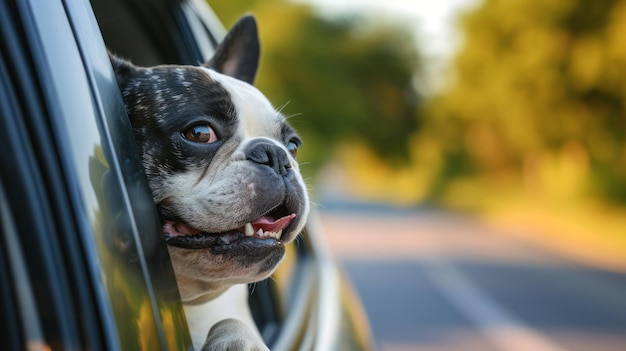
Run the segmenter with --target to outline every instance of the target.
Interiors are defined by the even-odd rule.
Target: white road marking
[[[512,314],[492,300],[477,286],[464,276],[450,264],[438,259],[429,264],[426,272],[436,288],[462,313],[475,324],[479,331],[499,349],[505,351],[566,351],[562,347],[545,337],[538,331],[526,325]]]

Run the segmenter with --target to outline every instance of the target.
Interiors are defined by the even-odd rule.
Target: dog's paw
[[[249,326],[237,319],[225,319],[214,325],[209,332],[207,339],[201,350],[204,351],[269,351],[269,349],[255,332],[251,330]]]

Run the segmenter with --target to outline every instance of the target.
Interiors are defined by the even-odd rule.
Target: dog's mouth
[[[268,241],[264,244],[272,245],[277,244],[281,244],[282,232],[287,228],[296,217],[296,213],[284,214],[284,211],[274,210],[255,219],[237,228],[223,232],[217,233],[209,233],[193,227],[181,221],[168,220],[164,220],[162,229],[168,245],[189,249],[203,249],[212,248],[250,241]]]

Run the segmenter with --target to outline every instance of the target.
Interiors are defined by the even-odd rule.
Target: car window
[[[109,218],[101,222],[100,233],[95,233],[102,263],[114,284],[109,285],[109,297],[112,303],[118,325],[125,325],[118,331],[125,334],[122,340],[145,347],[144,340],[154,341],[154,335],[158,336],[160,346],[166,345],[171,349],[186,349],[190,343],[180,298],[156,211],[141,166],[132,131],[98,26],[94,16],[87,3],[68,2],[65,7],[70,16],[88,78],[97,115],[96,122],[101,122],[96,126],[102,138],[102,151],[94,150],[89,157],[89,180],[98,197],[101,214]],[[132,320],[138,324],[136,330],[124,326]],[[71,131],[73,121],[68,121],[67,126]]]
[[[128,120],[103,42],[88,2],[51,0],[45,1],[0,1],[0,18],[2,65],[2,124],[0,128],[1,164],[0,188],[7,194],[2,199],[2,243],[10,242],[12,246],[0,245],[3,254],[11,248],[16,255],[2,255],[9,267],[0,271],[15,275],[26,264],[25,273],[15,279],[30,279],[23,289],[31,289],[35,310],[18,309],[18,317],[31,333],[40,323],[43,336],[34,337],[22,331],[29,345],[35,340],[50,348],[91,349],[188,349],[191,344],[166,247],[159,230],[160,226],[141,170]],[[11,295],[27,306],[28,294],[18,292],[15,286]]]
[[[199,62],[204,62],[213,56],[216,47],[226,35],[226,31],[217,17],[202,0],[190,0],[182,2],[180,7],[182,11],[179,17],[182,23],[188,23],[191,41],[195,42],[198,48],[200,56]]]
[[[99,315],[98,304],[94,302],[87,286],[73,286],[72,281],[89,279],[79,253],[67,254],[77,243],[75,224],[64,206],[55,207],[66,200],[64,190],[66,184],[60,174],[61,162],[49,134],[55,133],[47,118],[49,112],[45,107],[45,85],[38,74],[39,67],[34,63],[41,59],[41,52],[36,51],[36,43],[29,41],[35,36],[31,14],[25,3],[10,4],[4,1],[0,3],[1,60],[0,71],[1,90],[0,95],[2,110],[0,130],[0,187],[3,191],[2,202],[2,221],[3,259],[11,278],[8,282],[15,302],[11,310],[2,310],[2,321],[15,322],[14,327],[24,326],[19,336],[11,336],[12,341],[23,337],[22,343],[38,343],[49,347],[84,346],[83,341],[98,338],[94,331],[104,327],[89,317],[79,324],[82,313]],[[41,138],[37,131],[41,131],[47,137]],[[7,316],[7,311],[17,313]],[[107,345],[102,339],[98,344]],[[34,328],[26,330],[31,324]]]
[[[141,66],[152,66],[160,64],[198,64],[199,50],[195,42],[189,40],[188,29],[179,27],[180,1],[176,0],[166,1],[121,0],[90,0],[107,46],[112,52]]]
[[[17,237],[18,229],[14,219],[15,215],[4,188],[9,184],[9,180],[0,175],[0,278],[2,282],[0,286],[0,309],[3,326],[0,330],[0,338],[2,346],[8,349],[18,349],[24,344],[24,340],[43,340],[43,333],[41,329],[41,323],[37,315],[31,282],[24,257]],[[3,54],[0,59],[0,116],[7,116],[14,115],[19,108],[15,100],[15,94]],[[0,167],[8,167],[12,162],[6,157],[0,155]],[[11,129],[6,125],[10,123],[5,117],[0,122],[0,126],[5,133]],[[4,142],[0,142],[5,153],[10,149]],[[8,23],[3,23],[5,28]]]

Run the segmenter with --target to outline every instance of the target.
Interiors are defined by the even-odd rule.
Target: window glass
[[[172,270],[149,193],[146,187],[134,147],[132,134],[106,52],[88,2],[67,1],[64,8],[60,3],[48,1],[31,6],[37,31],[44,37],[48,33],[55,38],[42,38],[41,43],[46,59],[41,71],[51,75],[50,86],[47,90],[49,98],[57,109],[60,126],[59,134],[67,137],[62,140],[75,176],[83,212],[78,214],[93,234],[93,238],[82,238],[90,263],[100,271],[94,273],[105,290],[105,297],[112,309],[120,345],[124,349],[159,349],[166,345],[173,349],[187,349],[190,342]],[[71,24],[57,20],[66,16],[70,16]],[[90,250],[97,252],[97,256],[89,256]]]

